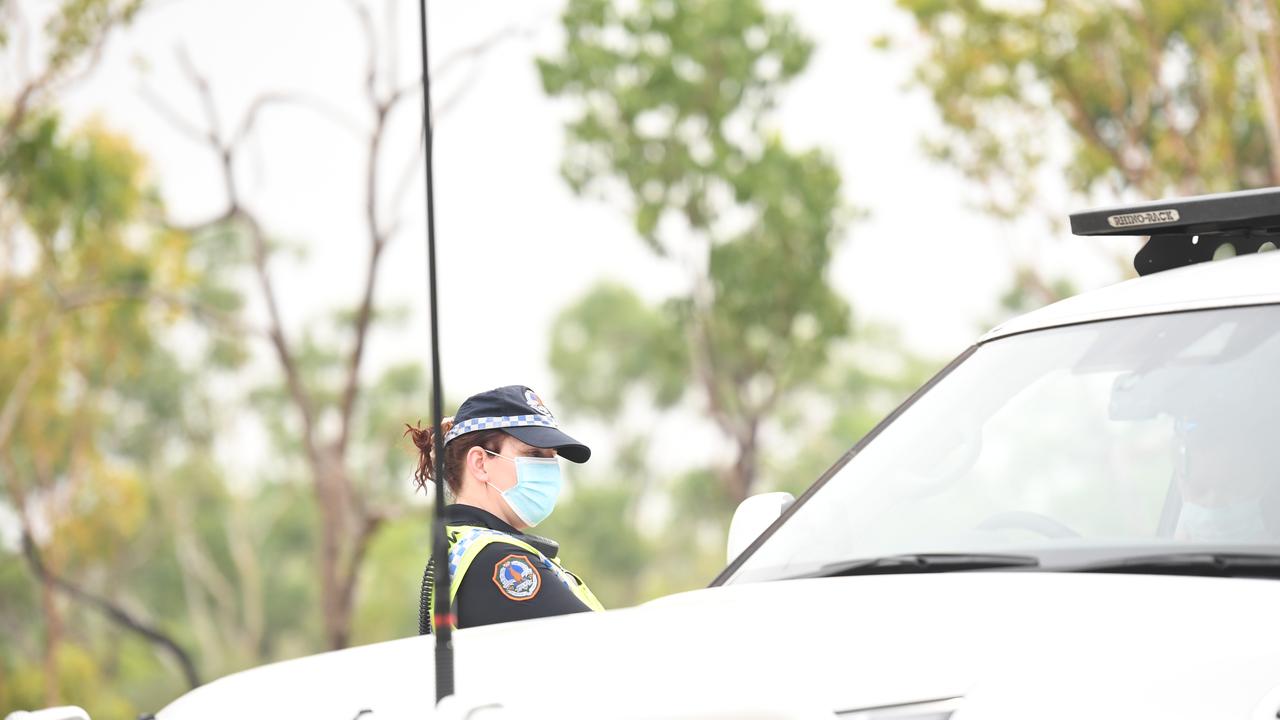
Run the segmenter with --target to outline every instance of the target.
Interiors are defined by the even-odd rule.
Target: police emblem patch
[[[512,600],[519,601],[526,601],[536,596],[540,588],[541,580],[539,573],[530,561],[525,556],[512,554],[506,556],[496,564],[493,579],[502,594]]]
[[[540,414],[548,417],[552,417],[552,413],[544,404],[538,395],[532,389],[526,389],[524,395],[527,403],[531,409]]]

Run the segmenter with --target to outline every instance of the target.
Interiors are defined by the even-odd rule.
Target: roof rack
[[[1140,276],[1174,268],[1233,256],[1275,250],[1280,244],[1280,186],[1264,189],[1207,195],[1078,212],[1070,215],[1072,233],[1084,236],[1149,236],[1148,241],[1135,256],[1134,267]]]

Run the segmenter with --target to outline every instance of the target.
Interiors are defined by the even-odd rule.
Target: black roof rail
[[[1084,236],[1149,236],[1147,243],[1135,256],[1134,267],[1140,276],[1178,267],[1232,256],[1273,250],[1280,246],[1280,186],[1262,189],[1206,195],[1077,212],[1070,215],[1072,233]]]

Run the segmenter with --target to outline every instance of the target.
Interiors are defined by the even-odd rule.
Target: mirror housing
[[[727,543],[727,562],[731,563],[757,539],[795,500],[794,496],[786,492],[771,492],[754,495],[744,500],[735,511],[729,527]]]
[[[77,706],[61,706],[32,711],[14,711],[5,716],[5,720],[90,720],[89,714],[83,709]]]

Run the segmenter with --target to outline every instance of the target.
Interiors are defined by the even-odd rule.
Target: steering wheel
[[[1068,538],[1081,538],[1081,534],[1073,529],[1057,520],[1042,514],[1026,511],[1005,511],[993,515],[985,519],[975,527],[980,530],[1021,529],[1029,530],[1053,539]]]

